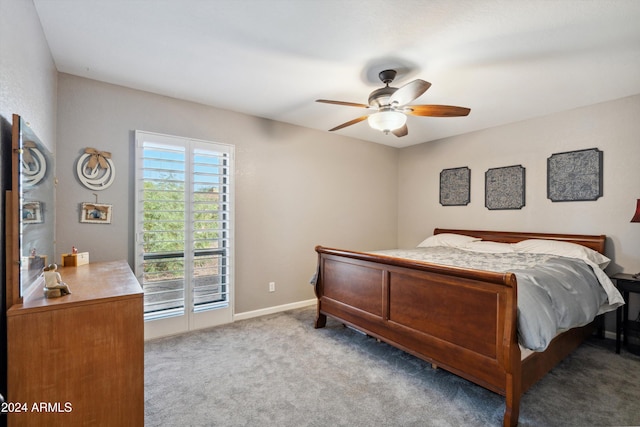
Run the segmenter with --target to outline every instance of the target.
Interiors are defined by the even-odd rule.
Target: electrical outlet
[[[269,292],[275,292],[275,282],[269,282]]]

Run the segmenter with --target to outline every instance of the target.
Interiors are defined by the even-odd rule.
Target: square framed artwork
[[[552,154],[547,160],[547,196],[552,202],[573,201],[594,201],[603,195],[603,152],[595,148]]]
[[[445,169],[441,171],[440,176],[439,201],[442,206],[465,206],[470,203],[470,169],[467,167],[460,167],[456,168]]]
[[[109,224],[111,223],[112,211],[112,205],[108,204],[86,203],[82,203],[81,216],[80,221],[84,223]]]
[[[43,223],[42,203],[38,201],[25,201],[22,206],[22,224],[30,224]]]
[[[497,210],[520,209],[525,206],[525,168],[520,165],[488,169],[485,174],[485,206],[490,210]]]

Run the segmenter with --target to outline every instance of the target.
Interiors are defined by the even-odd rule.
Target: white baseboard
[[[248,319],[276,313],[289,310],[311,306],[317,304],[317,299],[314,298],[309,300],[301,301],[262,309],[251,311],[234,314],[233,320],[235,321],[244,320]]]

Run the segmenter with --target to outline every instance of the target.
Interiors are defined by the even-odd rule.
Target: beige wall
[[[79,250],[90,252],[91,262],[126,258],[133,266],[133,130],[140,130],[233,144],[236,148],[235,280],[235,313],[241,313],[315,298],[308,282],[316,265],[315,245],[370,249],[393,247],[396,243],[396,227],[397,149],[222,110],[60,73],[58,87],[58,127],[57,166],[59,185],[57,205],[58,256],[76,246]],[[74,174],[76,161],[87,146],[111,152],[116,169],[116,181],[108,189],[97,192],[99,202],[113,204],[112,225],[79,224],[79,204],[95,201],[94,192],[82,186]],[[268,293],[269,281],[276,281],[276,293]]]

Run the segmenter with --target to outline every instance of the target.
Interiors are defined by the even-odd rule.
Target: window
[[[232,178],[234,149],[229,145],[136,131],[136,274],[144,289],[144,312],[146,321],[167,320],[166,334],[229,322],[232,318],[233,205]],[[152,336],[164,335],[160,330]]]

